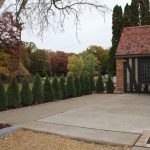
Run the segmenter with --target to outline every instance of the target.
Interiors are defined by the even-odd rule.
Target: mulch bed
[[[0,129],[6,128],[11,126],[7,124],[6,124],[0,124]]]

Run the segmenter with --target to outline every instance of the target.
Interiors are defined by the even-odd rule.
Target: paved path
[[[99,143],[103,142],[103,143],[107,142],[115,144],[121,144],[134,145],[143,130],[150,130],[150,97],[146,95],[135,95],[127,94],[117,95],[93,94],[95,95],[85,96],[78,98],[71,99],[38,105],[36,106],[22,108],[14,110],[10,110],[2,112],[0,112],[0,122],[15,124],[20,126],[26,128],[39,131],[43,131],[68,136],[79,139],[84,139],[97,142]]]

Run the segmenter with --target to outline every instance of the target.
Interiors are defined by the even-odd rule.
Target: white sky
[[[80,29],[78,32],[79,42],[76,36],[76,30],[74,25],[73,27],[73,22],[68,20],[65,24],[65,32],[59,32],[55,33],[49,30],[49,33],[47,30],[44,34],[43,39],[42,41],[40,37],[35,34],[34,35],[27,30],[24,30],[22,36],[22,40],[26,41],[30,41],[34,42],[37,46],[38,48],[49,49],[54,50],[52,51],[61,50],[67,52],[72,52],[76,53],[81,52],[91,45],[99,45],[105,48],[107,48],[111,47],[112,29],[112,11],[108,14],[106,14],[105,18],[99,14],[100,13],[94,11],[93,13],[89,12],[87,12],[83,15],[82,15],[80,19],[81,23],[80,25]],[[131,0],[103,0],[101,1],[111,9],[117,4],[122,6],[123,7],[123,9],[126,4],[127,3],[131,4]]]

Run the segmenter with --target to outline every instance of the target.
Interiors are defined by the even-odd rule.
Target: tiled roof
[[[116,58],[118,56],[124,57],[137,56],[150,56],[150,25],[147,25],[143,26],[129,27],[125,27],[123,30],[117,50],[116,54]]]

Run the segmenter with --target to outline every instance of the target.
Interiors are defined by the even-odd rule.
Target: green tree
[[[44,98],[44,102],[52,101],[54,96],[52,95],[54,94],[50,80],[49,79],[47,75],[43,85],[43,90]]]
[[[114,84],[112,80],[110,74],[106,83],[106,92],[109,93],[113,93],[115,89]]]
[[[96,92],[99,93],[103,93],[105,90],[104,84],[101,74],[99,74],[98,79],[96,83]]]
[[[16,77],[12,78],[9,85],[7,89],[6,95],[7,97],[8,107],[12,108],[16,108],[20,106],[21,100],[21,98],[19,90],[19,86],[16,78],[14,78]]]
[[[63,99],[63,94],[59,83],[57,77],[54,77],[52,84],[52,87],[54,91],[54,98],[55,100],[59,100]]]
[[[123,27],[130,27],[131,25],[131,6],[128,4],[127,3],[124,9],[123,22]]]
[[[83,53],[79,55],[73,55],[68,58],[68,75],[79,76],[86,74],[88,75],[92,75],[96,73],[97,59],[93,54],[87,53]]]
[[[5,110],[7,106],[6,95],[3,83],[2,82],[0,78],[0,110]]]
[[[97,58],[96,71],[99,72],[100,70],[101,74],[106,74],[107,72],[108,61],[109,55],[109,50],[106,50],[101,47],[102,46],[90,45],[92,46],[88,47],[86,51],[82,53],[87,53],[92,54]]]
[[[76,96],[81,96],[81,85],[78,77],[76,76],[74,79],[74,83],[76,90]]]
[[[68,75],[67,80],[67,84],[68,96],[71,97],[76,97],[76,89],[74,83],[74,78],[70,75]]]
[[[83,70],[82,71],[83,75],[92,76],[96,73],[97,62],[98,62],[97,58],[92,54],[90,54],[87,53],[82,55],[83,57]]]
[[[91,94],[91,84],[90,79],[88,75],[85,75],[84,77],[85,89],[85,93],[84,94],[86,95]]]
[[[34,104],[41,103],[43,102],[44,98],[42,84],[41,78],[39,74],[37,73],[34,80],[33,85],[32,91],[33,97],[33,102]]]
[[[29,84],[27,80],[23,80],[22,84],[22,88],[20,93],[21,97],[21,103],[23,106],[27,106],[32,104],[33,98],[32,93],[30,89]]]
[[[96,88],[95,81],[93,75],[90,79],[91,85],[91,90],[94,94],[96,90]]]
[[[68,75],[79,76],[83,74],[83,57],[79,55],[71,55],[73,56],[69,56],[68,59],[68,67],[67,65],[68,71]]]
[[[60,79],[60,85],[63,95],[63,99],[66,99],[68,96],[68,91],[67,90],[65,78],[62,76]]]
[[[118,45],[121,35],[123,27],[123,18],[122,7],[117,5],[116,5],[113,10],[112,26],[112,35],[113,33],[112,42],[112,46],[110,50],[109,57],[109,71],[111,74],[115,74],[116,66],[115,59],[115,55]]]
[[[141,11],[140,9],[141,16],[140,18],[141,20],[141,25],[150,25],[150,4],[149,0],[140,0],[140,7]]]
[[[32,53],[31,54],[31,63],[30,70],[33,75],[34,75],[38,72],[41,76],[45,76],[45,75],[49,70],[49,64],[47,63],[48,61],[48,55],[46,51],[44,50],[37,50]]]
[[[130,11],[131,9],[131,26],[139,26],[140,24],[140,20],[139,15],[140,17],[139,10],[139,1],[137,0],[132,0],[131,4],[130,8],[131,7]]]

